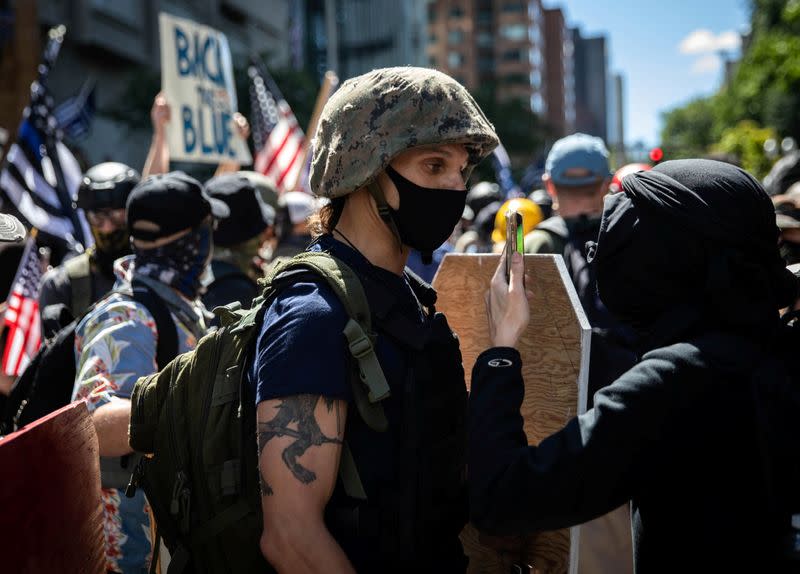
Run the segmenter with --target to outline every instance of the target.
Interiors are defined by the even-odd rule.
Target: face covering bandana
[[[134,244],[133,250],[136,257],[135,262],[135,269],[136,273],[155,279],[176,289],[188,298],[193,299],[197,297],[203,284],[203,277],[211,258],[212,252],[212,229],[210,225],[204,224],[192,230],[187,234],[174,241],[159,247],[151,249],[137,249]]]
[[[234,265],[255,282],[264,277],[264,262],[260,256],[263,242],[259,235],[247,241],[229,248],[216,246],[214,250],[214,257],[215,261],[223,261]]]
[[[419,251],[423,256],[423,261],[430,258],[431,253],[448,239],[461,218],[466,200],[466,190],[460,190],[428,188],[419,186],[396,172],[391,166],[387,166],[386,172],[398,190],[400,202],[399,210],[390,209],[390,214],[396,226],[402,243]]]

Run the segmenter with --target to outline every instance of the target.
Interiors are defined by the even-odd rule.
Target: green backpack
[[[328,253],[306,252],[279,264],[266,280],[264,292],[247,311],[238,308],[238,303],[215,309],[221,321],[220,329],[202,338],[194,350],[177,357],[160,372],[138,380],[133,391],[129,436],[131,448],[145,455],[134,472],[127,492],[131,497],[139,485],[144,489],[156,519],[158,538],[163,538],[172,555],[168,574],[183,572],[259,572],[269,569],[258,547],[262,529],[261,495],[259,491],[255,401],[244,374],[265,311],[281,289],[309,275],[324,279],[342,302],[350,319],[343,332],[354,360],[352,384],[355,405],[360,416],[373,429],[384,432],[388,426],[381,402],[389,396],[389,387],[376,356],[368,302],[359,279],[349,267]],[[348,495],[360,499],[367,499],[351,452],[345,441],[338,474]],[[159,544],[155,544],[153,561],[155,565]]]

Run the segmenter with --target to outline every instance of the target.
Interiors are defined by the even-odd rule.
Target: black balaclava
[[[596,267],[599,295],[606,306],[618,318],[634,327],[652,345],[695,324],[706,323],[747,330],[776,324],[779,309],[791,303],[797,294],[797,279],[786,270],[777,249],[777,231],[772,203],[759,183],[743,170],[729,164],[708,160],[677,160],[663,163],[651,170],[630,175],[623,180],[623,193],[606,197],[598,242],[590,248],[589,259]]]

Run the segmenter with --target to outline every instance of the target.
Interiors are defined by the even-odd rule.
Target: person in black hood
[[[612,314],[636,329],[639,363],[594,396],[594,407],[536,446],[528,446],[519,413],[523,392],[519,354],[514,348],[491,349],[478,358],[473,372],[470,405],[469,457],[471,516],[478,529],[501,535],[574,526],[627,502],[631,502],[635,572],[789,571],[782,560],[767,484],[762,472],[753,398],[753,376],[763,365],[786,352],[788,335],[779,318],[779,310],[795,300],[798,279],[786,270],[778,252],[774,209],[759,182],[738,167],[709,160],[676,160],[624,178],[622,193],[606,197],[598,241],[589,247],[589,261],[596,267],[599,296]],[[512,298],[506,284],[492,285],[490,303]],[[496,375],[498,357],[512,363],[501,383]]]

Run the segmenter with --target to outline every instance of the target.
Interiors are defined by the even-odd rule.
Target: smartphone
[[[508,210],[505,215],[506,219],[506,244],[505,248],[506,258],[505,262],[507,283],[511,282],[510,281],[511,259],[514,252],[524,253],[523,215],[515,210]]]

